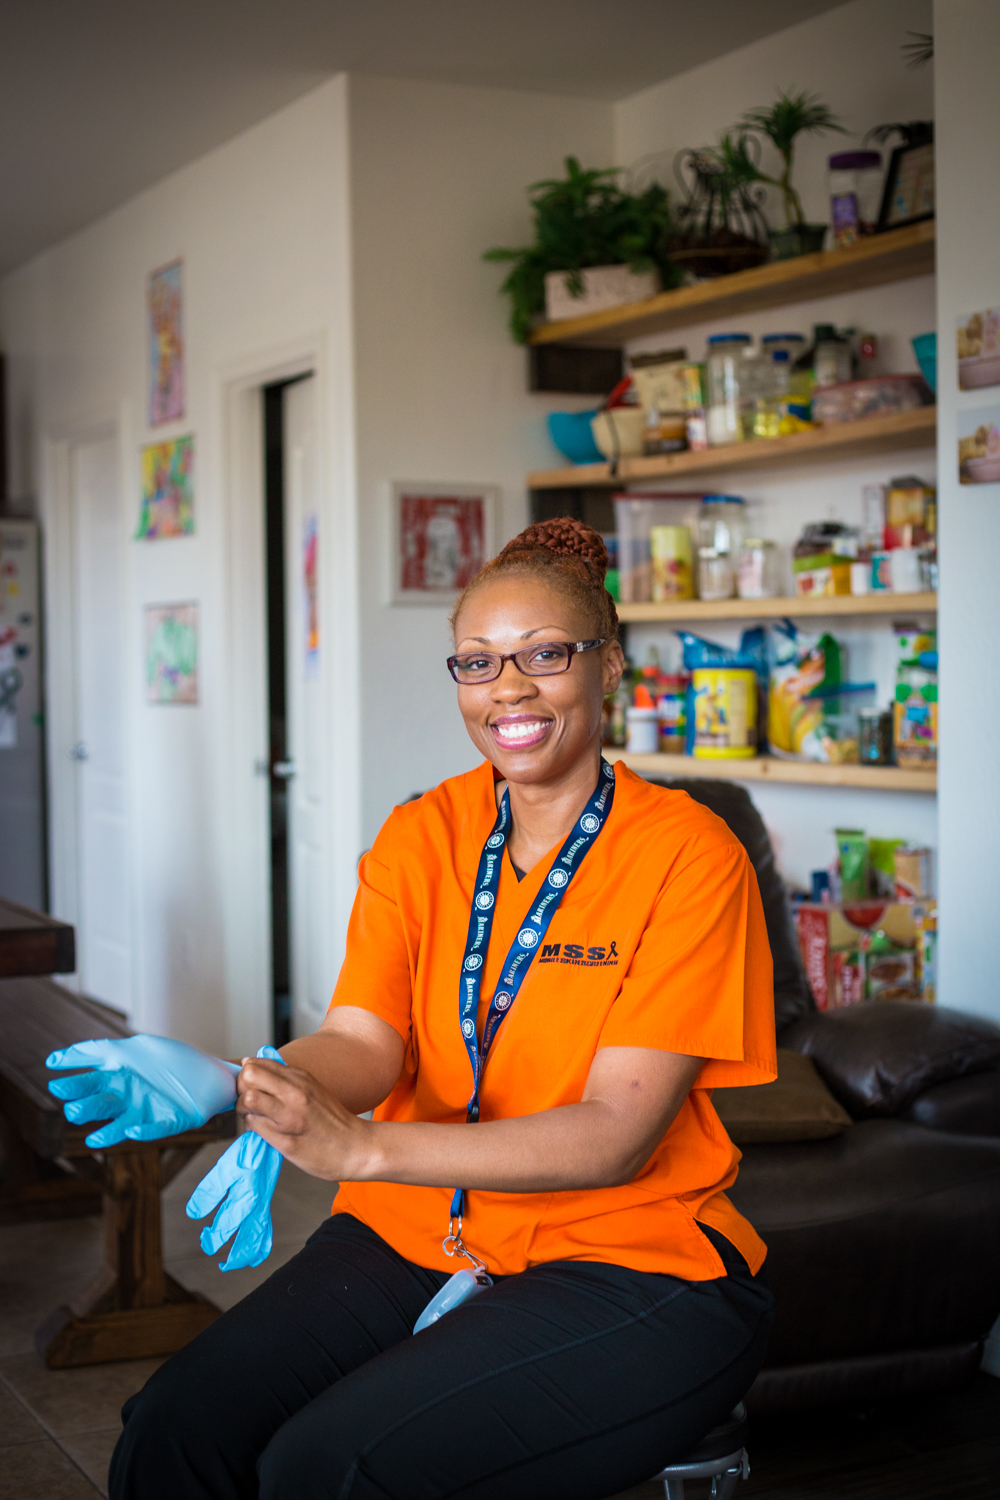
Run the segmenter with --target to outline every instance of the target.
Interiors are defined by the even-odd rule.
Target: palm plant
[[[729,171],[741,174],[743,182],[755,181],[775,186],[781,191],[788,229],[804,222],[805,216],[801,200],[792,182],[795,140],[801,133],[819,134],[831,131],[845,133],[845,129],[829,108],[814,95],[781,91],[772,106],[746,110],[739,123],[739,133],[721,137],[718,150]],[[779,178],[763,173],[750,156],[747,147],[747,134],[764,137],[774,145],[782,159],[783,166]]]
[[[567,288],[573,296],[583,295],[582,269],[599,265],[627,264],[635,271],[658,269],[665,288],[677,283],[679,271],[671,262],[667,248],[672,225],[668,193],[656,182],[639,194],[626,193],[614,181],[620,169],[583,170],[575,157],[566,157],[566,178],[539,181],[528,188],[535,219],[535,243],[519,249],[495,248],[484,253],[484,260],[514,263],[500,290],[511,298],[511,331],[518,342],[526,341],[534,319],[545,307],[545,275],[553,270],[567,272]]]

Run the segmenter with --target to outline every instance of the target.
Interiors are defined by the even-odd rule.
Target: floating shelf
[[[529,342],[615,346],[633,338],[714,319],[847,292],[933,273],[935,266],[935,221],[929,221],[867,238],[850,247],[801,256],[706,281],[592,315],[546,324],[533,332]]]
[[[528,484],[530,489],[610,487],[617,488],[642,481],[856,457],[908,448],[933,446],[936,442],[936,407],[932,405],[908,411],[866,418],[772,438],[761,438],[700,451],[621,459],[615,471],[609,462],[575,465],[528,474]]]
[[[814,596],[744,600],[736,598],[718,601],[685,600],[668,603],[621,603],[617,605],[618,617],[623,623],[668,622],[678,623],[732,619],[775,619],[808,617],[895,616],[937,613],[937,594],[933,592],[913,593],[896,593],[881,591],[867,595]]]
[[[653,775],[671,780],[689,778],[711,778],[762,783],[775,783],[933,793],[937,790],[937,770],[796,761],[766,756],[740,760],[704,759],[672,754],[634,754],[605,746],[603,753],[609,761],[620,760],[632,770],[642,775]]]

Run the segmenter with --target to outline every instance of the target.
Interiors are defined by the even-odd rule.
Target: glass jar
[[[859,709],[859,759],[862,764],[890,765],[892,761],[893,737],[893,717],[892,710],[881,710],[876,707],[867,707]]]
[[[849,341],[831,332],[816,342],[813,375],[815,388],[823,388],[848,382],[852,379],[852,362]]]
[[[698,588],[699,598],[706,601],[717,601],[732,598],[734,594],[734,569],[732,560],[728,555],[719,553],[712,547],[701,547],[698,556]]]
[[[737,442],[743,439],[741,398],[746,399],[746,376],[743,366],[752,340],[747,333],[713,335],[709,337],[706,364],[707,406],[707,430],[709,445],[718,446]]]
[[[734,577],[746,529],[746,509],[744,500],[740,497],[723,494],[710,494],[703,497],[697,520],[697,543],[699,548],[711,548],[721,556],[729,557]]]
[[[860,150],[837,153],[828,158],[828,178],[834,246],[843,247],[856,243],[861,236],[874,233],[877,226],[882,186],[881,155],[877,151]]]
[[[742,544],[738,564],[737,587],[739,597],[743,599],[761,599],[778,597],[780,590],[780,560],[777,545],[773,541],[757,539],[746,539]]]

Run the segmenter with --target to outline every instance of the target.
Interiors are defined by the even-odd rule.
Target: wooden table
[[[0,978],[71,973],[75,970],[75,934],[72,926],[43,914],[0,898]]]
[[[103,1212],[105,1235],[105,1267],[76,1304],[57,1307],[36,1332],[36,1346],[50,1369],[174,1353],[219,1315],[219,1310],[205,1298],[182,1287],[163,1268],[160,1198],[162,1189],[205,1143],[235,1134],[235,1114],[217,1116],[203,1127],[153,1143],[124,1143],[102,1151],[90,1150],[83,1139],[96,1125],[70,1126],[60,1104],[48,1091],[45,1058],[54,1048],[97,1037],[126,1037],[130,1032],[123,1015],[43,978],[0,979],[0,1111],[6,1123],[4,1147],[13,1158],[12,1185],[0,1200],[0,1223]]]

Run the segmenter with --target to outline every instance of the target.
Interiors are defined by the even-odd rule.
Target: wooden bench
[[[72,925],[0,898],[0,978],[71,973],[75,970],[75,934]]]
[[[219,1315],[219,1309],[205,1298],[182,1287],[163,1267],[160,1194],[163,1188],[205,1143],[235,1135],[235,1113],[217,1116],[201,1128],[152,1143],[123,1143],[103,1151],[90,1150],[83,1138],[98,1125],[70,1126],[59,1102],[48,1092],[45,1059],[51,1051],[86,1039],[131,1035],[122,1013],[75,994],[44,977],[0,979],[0,1104],[8,1163],[6,1188],[0,1195],[0,1224],[103,1212],[105,1235],[105,1265],[93,1284],[73,1305],[57,1307],[36,1332],[36,1348],[51,1369],[174,1353]]]

